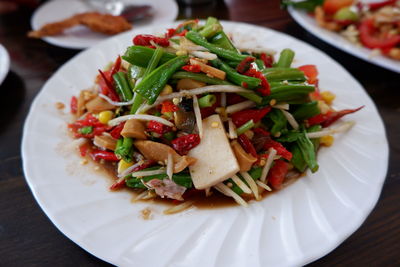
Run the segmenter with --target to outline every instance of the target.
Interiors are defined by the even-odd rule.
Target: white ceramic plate
[[[4,46],[0,44],[0,86],[9,72],[10,62],[9,54],[8,53]]]
[[[396,72],[400,73],[400,61],[394,60],[387,57],[381,55],[377,56],[372,56],[372,50],[361,46],[356,46],[346,39],[339,34],[325,29],[317,25],[315,19],[307,14],[307,13],[300,10],[297,10],[292,7],[289,7],[288,10],[293,19],[298,23],[306,30],[310,32],[314,35],[337,48],[362,59],[368,62]]]
[[[98,69],[111,61],[129,45],[133,35],[140,32],[157,33],[172,25],[164,25],[160,28],[145,28],[117,36],[79,54],[59,69],[45,85],[33,103],[25,124],[22,149],[24,171],[28,184],[41,207],[60,231],[87,251],[108,262],[120,266],[283,266],[302,265],[315,260],[331,251],[360,226],[377,202],[386,173],[388,161],[388,146],[382,121],[374,104],[358,82],[342,67],[322,52],[289,36],[268,29],[240,23],[224,22],[225,30],[234,34],[234,39],[246,42],[250,45],[267,45],[274,49],[293,48],[296,52],[295,65],[316,64],[319,70],[321,88],[333,91],[337,96],[335,107],[341,109],[365,105],[365,108],[347,118],[358,122],[350,132],[336,137],[335,144],[330,148],[322,148],[319,153],[320,170],[314,174],[309,173],[303,178],[260,202],[254,202],[247,208],[237,206],[211,210],[192,209],[179,214],[167,216],[162,215],[163,206],[147,203],[130,203],[130,192],[108,192],[109,180],[93,170],[93,166],[81,166],[79,157],[66,146],[71,140],[66,133],[67,115],[63,115],[55,109],[54,102],[61,101],[68,104],[71,95],[77,95],[80,90],[91,86]],[[140,211],[149,206],[153,211],[153,220],[140,219]]]
[[[62,20],[78,13],[86,12],[90,11],[89,6],[81,0],[55,0],[47,2],[38,8],[33,15],[31,21],[31,26],[35,31],[45,24],[48,23]],[[82,49],[90,47],[110,37],[110,36],[94,32],[83,26],[78,26],[64,31],[64,35],[42,38],[47,42],[54,45],[66,48],[78,49]],[[174,0],[122,0],[125,2],[139,5],[144,4],[152,6],[153,10],[153,17],[150,19],[133,23],[133,28],[138,29],[144,26],[153,25],[160,25],[164,23],[168,23],[174,21],[178,14],[178,6]]]

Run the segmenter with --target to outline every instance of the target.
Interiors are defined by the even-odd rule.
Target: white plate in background
[[[7,51],[4,46],[0,44],[0,86],[6,77],[9,71],[10,65],[10,60],[9,55]]]
[[[72,95],[77,95],[80,90],[91,86],[98,69],[104,66],[125,50],[134,35],[140,33],[158,33],[174,25],[163,25],[136,30],[116,36],[77,55],[58,70],[46,83],[35,99],[25,123],[22,147],[23,166],[26,179],[36,199],[43,210],[60,231],[84,249],[103,260],[118,266],[227,266],[234,267],[253,266],[300,266],[320,258],[334,249],[359,227],[376,204],[386,175],[388,162],[388,145],[383,124],[374,104],[362,87],[345,69],[321,51],[290,36],[268,29],[241,23],[223,22],[226,31],[233,34],[234,40],[241,40],[253,45],[266,46],[279,51],[285,48],[291,48],[296,52],[295,65],[314,64],[318,66],[321,89],[333,91],[337,97],[334,105],[336,109],[354,108],[365,104],[365,108],[349,116],[344,120],[356,120],[356,124],[349,132],[336,136],[334,145],[329,148],[321,148],[318,154],[319,170],[315,175],[310,173],[289,186],[259,202],[253,202],[246,208],[238,206],[216,209],[192,209],[175,215],[163,215],[164,206],[147,203],[130,203],[131,195],[128,191],[112,192],[108,190],[110,181],[100,173],[93,172],[93,166],[82,166],[78,155],[67,148],[72,141],[67,135],[68,116],[62,114],[54,107],[54,103],[60,101],[68,104]],[[143,220],[140,216],[140,211],[148,207],[153,211],[153,220]]]
[[[31,21],[31,26],[33,30],[37,30],[45,24],[62,20],[79,13],[91,11],[88,5],[81,0],[53,0],[45,3],[38,8],[33,15]],[[111,36],[94,32],[83,26],[77,26],[65,31],[62,35],[42,38],[42,39],[51,44],[65,48],[80,49],[84,49],[93,46]],[[153,17],[143,21],[133,22],[133,29],[139,29],[144,26],[155,25],[161,25],[165,23],[169,23],[175,20],[178,14],[178,6],[174,0],[124,0],[124,2],[140,5],[144,4],[152,6],[153,10]]]
[[[301,25],[304,29],[333,46],[350,54],[360,58],[368,62],[379,66],[395,72],[400,73],[400,61],[396,60],[380,55],[373,55],[372,50],[365,47],[355,45],[345,38],[336,32],[330,31],[321,27],[316,23],[315,18],[309,15],[305,11],[299,10],[289,6],[288,11],[289,13],[295,21]]]

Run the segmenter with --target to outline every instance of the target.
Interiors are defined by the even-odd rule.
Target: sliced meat
[[[86,103],[86,108],[89,112],[94,113],[98,113],[102,111],[109,110],[111,110],[115,108],[114,106],[99,96],[98,96]],[[78,110],[79,108],[79,98],[78,100]]]
[[[104,149],[108,149],[114,151],[116,147],[117,140],[110,136],[106,135],[102,135],[98,136],[95,136],[93,141],[95,145],[99,147]]]
[[[245,172],[250,170],[253,164],[253,163],[257,161],[257,158],[246,152],[244,150],[240,144],[235,140],[236,141],[231,142],[231,146],[238,162],[238,164],[239,162],[240,172]]]
[[[135,147],[143,154],[146,159],[153,160],[157,162],[161,161],[162,162],[166,162],[169,153],[173,155],[174,169],[174,173],[180,172],[189,166],[194,164],[196,162],[196,158],[191,157],[187,156],[180,156],[174,149],[167,145],[160,143],[152,141],[144,140],[138,140],[134,142]]]
[[[153,179],[146,183],[149,187],[155,190],[156,194],[162,197],[162,198],[167,197],[173,199],[179,200],[183,200],[182,194],[186,191],[185,187],[178,185],[173,181],[167,178],[166,178],[162,180],[157,179]]]
[[[122,131],[121,130],[121,135],[124,137],[126,137],[138,139],[147,139],[147,137],[145,133],[145,127],[143,123],[143,122],[140,121],[135,119],[131,119],[127,121],[126,122]]]

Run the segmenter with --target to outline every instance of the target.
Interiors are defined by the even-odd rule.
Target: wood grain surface
[[[0,41],[9,51],[11,58],[11,70],[0,88],[0,246],[0,266],[110,266],[86,252],[58,231],[36,203],[24,179],[20,149],[23,124],[32,100],[49,77],[64,63],[79,52],[50,45],[40,40],[28,39],[25,34],[30,30],[30,20],[33,10],[27,6],[11,13],[0,15]],[[370,64],[334,48],[308,33],[293,21],[286,11],[280,9],[278,0],[228,0],[216,1],[210,4],[194,6],[180,6],[179,19],[195,17],[205,18],[210,15],[223,19],[250,23],[275,29],[291,35],[323,50],[346,68],[364,87],[376,104],[385,124],[390,145],[390,156],[389,169],[379,202],[362,226],[352,235],[332,252],[308,266],[400,266],[400,108],[400,75]],[[380,152],[371,150],[371,154]]]

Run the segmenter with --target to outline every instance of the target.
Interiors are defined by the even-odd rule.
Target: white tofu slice
[[[203,129],[203,136],[199,145],[192,149],[190,151],[188,155],[197,159],[196,163],[188,167],[189,168],[194,185],[196,189],[205,189],[217,184],[231,177],[239,171],[239,165],[229,143],[225,130],[219,115],[216,114],[208,117],[202,121]]]

